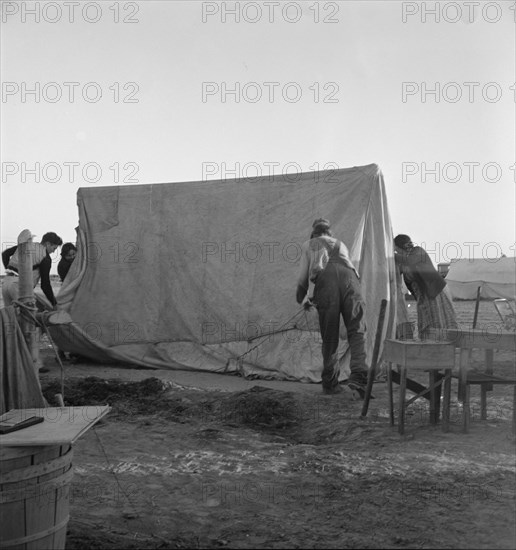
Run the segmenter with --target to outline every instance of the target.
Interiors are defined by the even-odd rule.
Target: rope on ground
[[[110,460],[103,444],[97,431],[96,426],[93,426],[93,430],[109,471],[114,478],[120,492],[125,498],[129,504],[135,516],[140,522],[146,532],[145,536],[165,542],[169,542],[152,532],[152,528],[143,521],[140,516],[134,503],[130,498],[128,493],[122,485],[113,465]]]
[[[306,310],[303,306],[300,310],[293,315],[286,321],[276,330],[270,331],[265,334],[248,339],[248,343],[257,339],[271,337],[272,335],[281,333],[293,330],[298,329],[296,322],[292,327],[287,328],[283,328],[287,325],[292,322],[299,316],[304,312],[306,315]],[[265,342],[267,340],[263,340],[257,344],[244,353],[238,356],[236,360],[237,361],[238,369],[241,374],[243,373],[243,363],[244,357],[253,351]]]

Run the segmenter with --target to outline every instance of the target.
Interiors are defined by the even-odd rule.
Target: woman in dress
[[[417,315],[418,319],[417,326],[420,340],[427,338],[430,328],[458,328],[455,311],[451,300],[446,290],[446,281],[435,268],[427,252],[421,247],[415,246],[408,235],[401,234],[396,236],[394,240],[395,248],[395,260],[400,269],[408,289],[417,301]]]

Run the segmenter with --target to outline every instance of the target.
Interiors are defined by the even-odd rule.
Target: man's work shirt
[[[12,256],[16,251],[17,247],[17,245],[14,246],[7,249],[2,252],[2,261],[5,268],[7,269],[9,264],[9,261]]]
[[[302,247],[298,285],[308,289],[309,281],[315,283],[318,274],[325,269],[337,239],[326,235],[307,240]],[[354,270],[358,277],[359,275],[350,259],[349,252],[345,244],[341,240],[338,252],[334,253],[334,257],[339,259],[350,268]]]
[[[41,288],[45,295],[52,305],[56,305],[56,301],[50,281],[50,271],[52,262],[51,258],[46,249],[41,243],[33,243],[31,247],[33,266],[32,272],[33,278],[33,286],[35,287],[41,279]],[[8,258],[8,270],[18,273],[19,264],[18,247],[16,249],[12,255]],[[10,252],[12,249],[8,249]]]

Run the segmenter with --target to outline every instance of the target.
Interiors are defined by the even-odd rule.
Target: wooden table
[[[438,423],[439,415],[440,387],[444,387],[442,421],[442,427],[445,432],[449,430],[451,384],[451,378],[455,360],[455,348],[451,343],[444,341],[439,342],[406,340],[386,340],[384,346],[383,357],[388,363],[388,385],[391,425],[394,425],[393,384],[393,376],[392,365],[396,364],[399,371],[399,393],[398,430],[400,434],[404,434],[405,414],[406,407],[417,399],[429,393],[430,399],[430,423]],[[407,386],[407,380],[408,372],[427,371],[429,375],[429,388],[422,386],[423,390],[405,403],[405,397]],[[440,371],[444,371],[443,377]]]
[[[460,357],[458,378],[459,382],[459,399],[464,403],[463,429],[466,434],[469,430],[471,418],[470,399],[470,385],[480,385],[481,392],[480,419],[487,420],[487,392],[492,390],[494,385],[514,385],[512,424],[512,432],[516,435],[516,364],[511,376],[505,378],[498,376],[494,373],[494,365],[493,360],[494,350],[504,350],[516,352],[516,333],[504,331],[493,332],[480,329],[434,329],[430,332],[432,338],[441,342],[448,342],[460,350]],[[485,368],[483,372],[472,371],[470,357],[471,349],[482,349],[485,353]]]

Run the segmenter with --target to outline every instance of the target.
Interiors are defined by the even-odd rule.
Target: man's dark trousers
[[[340,370],[338,354],[340,317],[342,315],[346,328],[351,355],[350,369],[351,373],[349,380],[365,386],[367,379],[367,369],[365,346],[365,305],[361,294],[360,283],[355,271],[347,266],[338,258],[331,258],[326,267],[317,277],[314,290],[314,301],[317,306],[322,343],[323,365],[322,380],[323,388],[331,390],[338,384]]]

